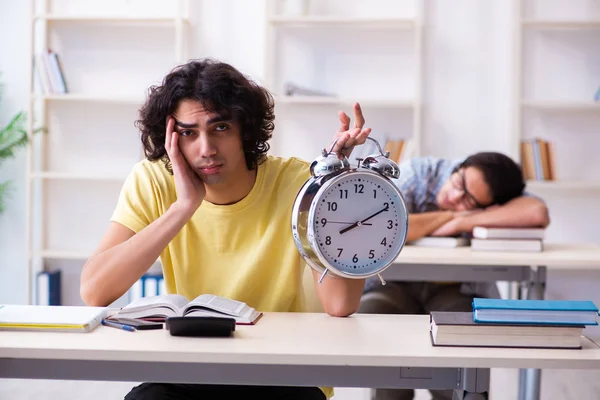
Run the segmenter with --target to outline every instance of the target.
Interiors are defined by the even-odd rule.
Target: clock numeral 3
[[[387,223],[388,221],[387,229],[392,229],[393,227],[393,220],[388,220]]]

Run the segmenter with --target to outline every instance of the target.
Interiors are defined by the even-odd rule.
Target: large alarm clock
[[[323,149],[321,155],[310,164],[311,176],[298,192],[293,206],[291,223],[294,242],[299,252],[309,266],[321,274],[320,283],[328,272],[345,278],[362,279],[377,275],[385,285],[380,273],[391,265],[400,253],[406,242],[408,227],[408,211],[402,194],[391,179],[399,177],[400,171],[397,164],[389,159],[389,152],[383,153],[378,142],[368,137],[376,143],[379,153],[358,160],[357,165],[351,167],[347,158],[332,151],[335,141],[329,151]]]

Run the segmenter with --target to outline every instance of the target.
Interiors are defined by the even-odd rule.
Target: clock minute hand
[[[378,215],[383,212],[388,210],[388,206],[387,206],[382,209],[366,218],[351,225],[339,231],[340,235],[350,230],[355,228]]]

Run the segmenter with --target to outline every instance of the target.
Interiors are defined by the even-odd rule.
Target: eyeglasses
[[[455,172],[451,178],[451,182],[454,189],[462,193],[461,201],[467,209],[485,208],[484,206],[476,200],[474,196],[466,189],[466,180],[464,170],[460,170]]]

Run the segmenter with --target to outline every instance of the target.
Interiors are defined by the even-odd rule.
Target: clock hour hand
[[[388,206],[387,206],[373,214],[368,217],[349,226],[339,231],[340,235],[350,230],[362,225],[367,221],[373,218],[383,212],[388,210]]]

